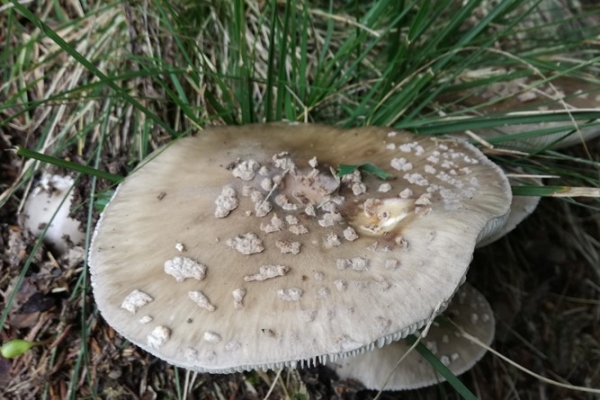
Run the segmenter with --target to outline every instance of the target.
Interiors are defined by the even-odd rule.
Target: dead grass
[[[30,9],[145,108],[172,127],[172,133],[154,123],[146,113],[119,97],[92,73],[20,15],[0,11],[0,50],[11,64],[0,83],[0,185],[0,303],[8,316],[0,332],[0,343],[20,337],[30,340],[54,339],[52,344],[35,348],[20,357],[9,360],[0,358],[0,399],[149,399],[164,398],[211,399],[312,398],[372,399],[377,393],[360,390],[358,383],[340,381],[324,367],[268,373],[254,372],[227,375],[187,374],[151,356],[122,339],[98,316],[87,281],[83,247],[57,259],[51,250],[24,230],[19,212],[38,171],[53,168],[17,158],[9,149],[19,145],[125,176],[145,155],[171,140],[174,132],[188,132],[202,125],[244,121],[244,105],[237,96],[242,89],[251,91],[255,104],[266,104],[270,34],[261,2],[248,2],[243,40],[253,52],[253,78],[244,89],[244,82],[230,76],[240,60],[223,56],[236,41],[220,14],[229,10],[216,0],[201,13],[190,12],[188,17],[203,16],[194,23],[202,28],[193,34],[182,30],[176,38],[166,27],[158,9],[146,15],[141,3],[117,5],[90,4],[85,12],[77,1],[26,3]],[[539,210],[507,238],[477,252],[467,279],[492,302],[498,323],[494,348],[524,367],[551,380],[600,389],[600,220],[594,200],[580,200],[585,207],[557,199],[544,199]],[[558,388],[529,376],[489,354],[463,379],[480,399],[594,399],[593,395]],[[348,15],[331,16],[322,9],[312,9],[307,71],[317,70],[321,61],[313,50],[331,42],[326,58],[332,59],[347,30],[363,29]],[[363,93],[373,80],[349,83],[309,104],[290,94],[289,102],[301,111],[298,119],[328,121],[339,116],[341,106],[356,106],[356,93]],[[86,228],[93,227],[99,212],[89,205],[111,184],[82,176],[75,187],[79,207],[73,212]],[[452,388],[446,384],[401,395],[406,399],[459,398]],[[181,65],[182,49],[194,44],[192,70],[167,75],[162,67]],[[589,143],[590,161],[600,162],[600,142]],[[285,57],[284,73],[292,77],[293,59],[301,54]],[[367,59],[363,66],[374,81],[380,73]],[[332,36],[328,36],[325,23],[331,17],[336,25]],[[213,97],[233,106],[228,110],[219,110]],[[382,398],[399,398],[399,394],[385,392]]]

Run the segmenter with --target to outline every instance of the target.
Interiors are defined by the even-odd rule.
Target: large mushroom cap
[[[459,328],[478,339],[483,343],[489,346],[493,340],[495,331],[495,323],[491,307],[482,294],[466,283],[461,287],[445,312],[430,328],[427,336],[422,338],[422,342],[428,347],[453,374],[460,375],[474,366],[486,353],[486,349],[463,337]],[[404,390],[415,389],[446,381],[415,349],[397,364],[411,347],[406,341],[402,340],[355,357],[350,357],[330,364],[341,379],[353,379],[362,383],[367,389],[380,390]]]
[[[257,368],[274,368],[322,357],[356,354],[366,348],[394,341],[418,329],[452,296],[467,271],[477,236],[488,220],[507,213],[511,198],[510,189],[503,172],[472,146],[461,141],[433,139],[376,127],[345,130],[317,125],[273,124],[215,128],[176,142],[154,155],[122,184],[98,222],[89,257],[94,293],[100,311],[110,325],[131,341],[171,363],[199,371],[224,372]],[[340,180],[330,172],[340,164],[362,165],[371,162],[396,178],[385,182],[374,176],[356,172]]]

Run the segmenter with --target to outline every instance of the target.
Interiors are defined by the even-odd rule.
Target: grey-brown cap
[[[533,88],[527,89],[536,82],[533,78],[524,77],[502,82],[498,82],[488,86],[484,92],[476,95],[462,93],[458,94],[463,104],[468,107],[477,107],[477,113],[517,115],[521,114],[550,115],[559,111],[571,111],[575,122],[579,125],[591,122],[587,119],[581,119],[575,112],[579,110],[594,111],[600,111],[600,87],[581,79],[561,77]],[[474,133],[485,139],[489,139],[508,135],[525,134],[532,131],[547,129],[549,133],[544,135],[537,135],[516,140],[510,140],[497,143],[497,146],[523,150],[529,150],[540,147],[559,148],[570,146],[600,136],[600,122],[596,121],[591,125],[580,127],[579,133],[571,120],[540,123],[510,125],[494,128],[485,128],[474,130]],[[503,99],[482,107],[478,105],[494,101],[494,99]],[[446,101],[454,99],[447,97]],[[468,138],[465,134],[461,137]]]
[[[472,146],[461,141],[417,136],[385,128],[371,127],[344,130],[320,125],[269,124],[215,128],[176,142],[155,154],[121,184],[97,225],[89,257],[95,299],[105,320],[126,338],[170,363],[199,371],[225,372],[257,368],[274,368],[360,352],[371,347],[404,337],[422,326],[441,305],[441,309],[464,279],[478,235],[488,220],[507,213],[511,198],[510,187],[502,171]],[[341,164],[364,165],[370,162],[396,177],[388,182],[358,171],[340,179],[331,171]]]
[[[470,285],[466,284],[461,287],[445,312],[434,321],[427,334],[420,339],[454,375],[460,375],[474,366],[486,352],[484,348],[463,337],[457,326],[489,346],[494,339],[495,327],[493,313],[489,304],[481,294]],[[414,349],[398,365],[399,361],[411,347],[404,339],[391,344],[357,356],[339,360],[328,364],[337,372],[340,379],[353,379],[362,383],[367,389],[380,390],[404,390],[421,388],[445,381],[435,368]]]

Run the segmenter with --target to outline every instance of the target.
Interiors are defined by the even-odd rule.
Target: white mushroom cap
[[[490,86],[484,93],[467,97],[463,102],[470,107],[485,103],[498,97],[509,96],[504,99],[488,106],[478,108],[479,112],[483,111],[488,114],[507,113],[507,115],[531,112],[538,114],[551,114],[559,110],[568,110],[573,111],[585,109],[593,109],[600,110],[600,88],[596,85],[574,78],[561,77],[551,80],[551,86],[547,83],[526,91],[524,89],[536,81],[530,78],[520,78],[506,82],[500,82]],[[523,139],[506,141],[495,144],[500,147],[511,148],[525,151],[539,147],[562,148],[579,143],[583,140],[589,140],[600,136],[600,123],[596,122],[592,125],[580,128],[581,135],[576,132],[564,137],[575,130],[575,125],[570,121],[509,125],[491,129],[487,128],[474,130],[476,134],[485,139],[524,133],[542,129],[564,129],[557,132]],[[587,119],[579,120],[575,114],[575,121],[580,125],[589,122]]]
[[[486,350],[463,337],[460,332],[453,323],[488,346],[494,341],[495,323],[492,310],[489,304],[481,294],[466,283],[458,291],[444,314],[436,319],[426,336],[421,338],[421,342],[429,348],[454,375],[459,375],[469,370],[482,358]],[[379,390],[404,390],[415,389],[443,382],[445,378],[415,350],[408,354],[396,368],[397,363],[411,347],[406,341],[402,340],[360,355],[329,363],[341,379],[353,379],[359,381],[368,389]]]
[[[46,227],[50,223],[45,233],[44,240],[55,248],[60,254],[64,254],[69,248],[69,242],[76,245],[82,243],[85,237],[84,233],[80,229],[80,223],[69,216],[73,193],[69,191],[74,182],[70,176],[63,176],[44,173],[39,182],[29,195],[23,209],[25,227],[36,236],[40,236]]]
[[[122,183],[98,223],[89,256],[94,296],[105,320],[128,339],[168,362],[198,371],[226,372],[257,368],[273,368],[358,353],[375,343],[384,344],[403,337],[421,327],[452,295],[464,278],[478,235],[488,220],[507,213],[511,195],[505,175],[474,147],[461,141],[433,139],[374,127],[347,130],[315,125],[272,124],[215,128],[181,140],[161,151]],[[396,176],[385,191],[378,190],[383,181],[369,174],[353,174],[341,180],[330,173],[338,164],[364,164],[370,162]],[[186,251],[174,249],[179,242]]]

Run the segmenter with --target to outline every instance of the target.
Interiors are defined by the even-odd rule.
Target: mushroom
[[[71,245],[82,244],[85,236],[81,230],[79,222],[69,217],[70,209],[73,199],[73,195],[70,189],[73,185],[73,179],[69,176],[55,175],[44,173],[39,182],[30,194],[23,208],[24,220],[24,225],[34,236],[41,236],[46,228],[44,240],[61,254],[65,254]]]
[[[494,339],[495,325],[492,309],[481,293],[466,283],[461,287],[445,312],[434,321],[426,335],[421,337],[421,343],[427,346],[454,375],[460,375],[474,366],[486,352],[485,348],[473,343],[462,335],[460,329],[479,339],[483,343],[489,346]],[[341,379],[353,379],[362,383],[367,389],[380,390],[404,390],[415,389],[443,382],[445,378],[414,349],[398,364],[398,363],[411,347],[404,339],[391,344],[357,356],[340,360],[327,364],[333,368]]]
[[[375,126],[346,130],[319,125],[259,124],[246,126],[214,128],[176,142],[154,154],[120,185],[98,222],[89,255],[92,284],[98,308],[107,322],[127,339],[168,362],[193,370],[225,373],[242,370],[302,365],[353,354],[405,337],[422,326],[447,303],[463,280],[479,233],[489,220],[508,213],[511,196],[509,184],[502,171],[474,147],[460,140],[425,137]],[[363,171],[369,162],[396,178],[385,181]],[[340,178],[334,171],[340,163],[356,165],[356,171]]]
[[[600,110],[600,91],[598,86],[580,79],[560,77],[531,89],[523,90],[535,82],[532,78],[526,77],[504,82],[498,82],[491,85],[480,95],[470,95],[458,94],[463,104],[468,107],[475,107],[501,97],[504,99],[476,109],[487,114],[501,114],[514,115],[533,112],[537,115],[542,114],[552,114],[558,111],[575,111],[583,109],[589,110],[593,109]],[[558,129],[557,132],[515,140],[509,140],[496,144],[500,147],[504,147],[527,151],[538,147],[561,148],[576,144],[600,136],[600,127],[597,120],[591,125],[583,127],[577,132],[572,121],[557,121],[544,123],[509,125],[501,127],[477,129],[475,133],[486,140],[507,135],[525,134],[532,131],[542,129]],[[580,125],[590,122],[586,119],[580,120],[574,115],[575,121]],[[457,136],[468,138],[461,134]]]
[[[494,219],[487,223],[485,227],[481,232],[477,241],[477,248],[489,245],[501,238],[513,230],[525,219],[535,211],[540,201],[541,197],[537,196],[519,196],[513,195],[509,215]],[[509,182],[514,186],[520,186],[524,184],[523,180],[514,179],[509,178]],[[530,184],[542,185],[541,179],[529,178]]]

